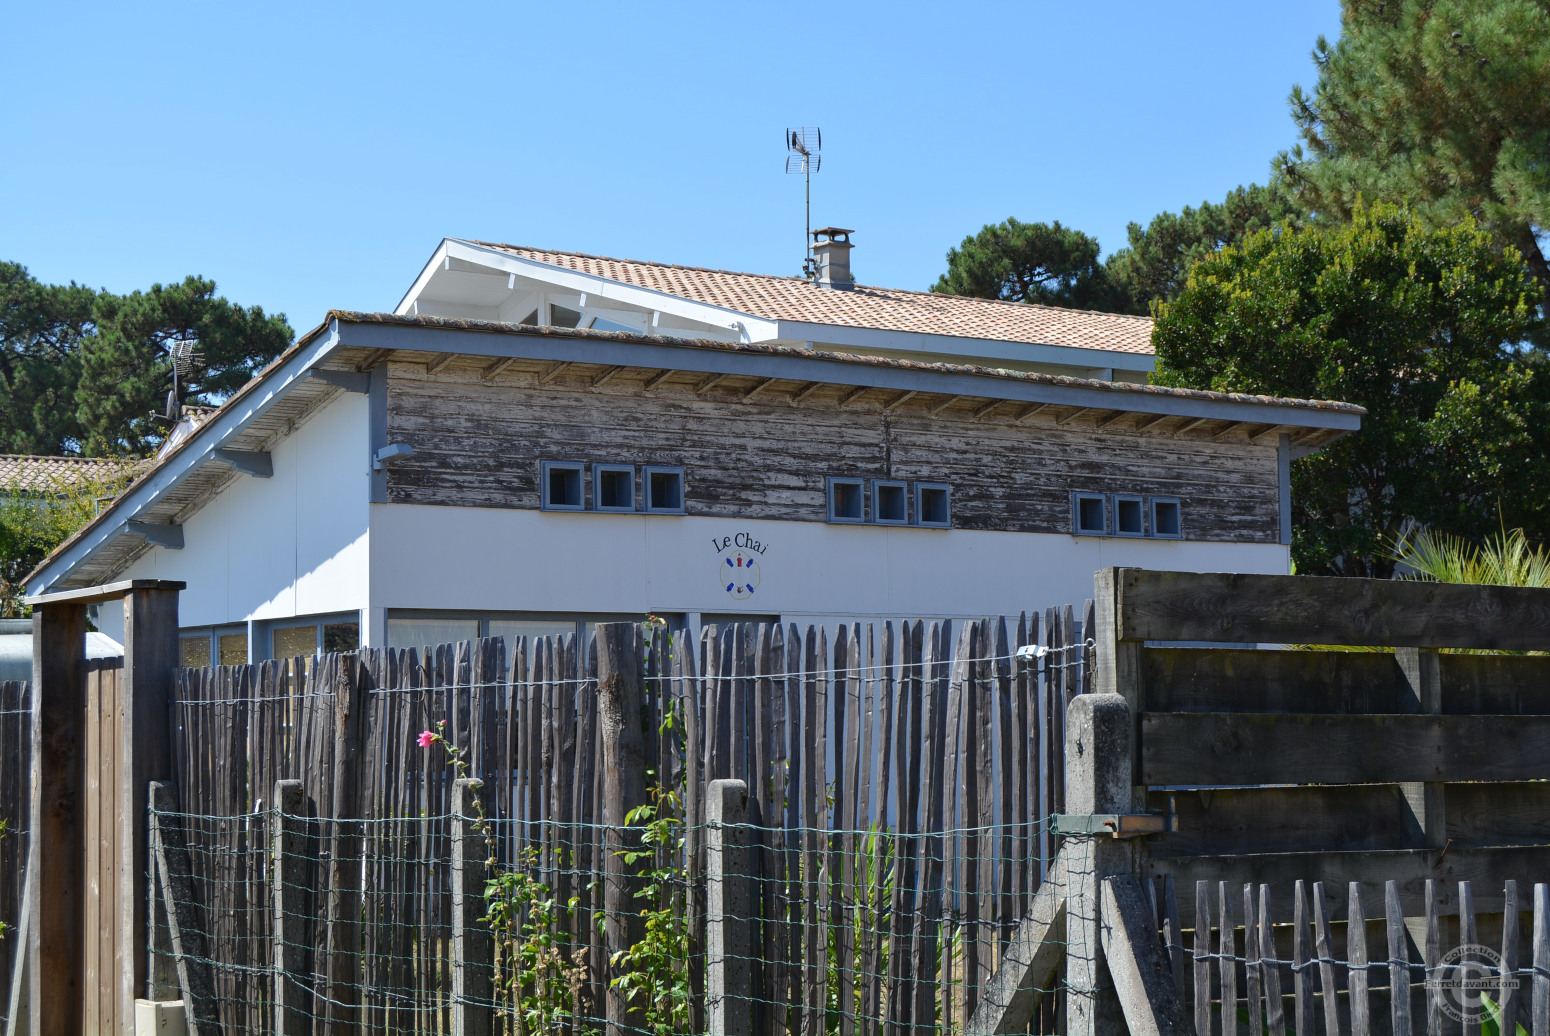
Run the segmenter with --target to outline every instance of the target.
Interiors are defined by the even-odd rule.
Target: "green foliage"
[[[643,824],[640,849],[623,851],[619,854],[627,864],[649,863],[639,874],[640,885],[634,897],[642,902],[643,937],[631,947],[614,953],[609,963],[622,970],[610,984],[641,1010],[644,1028],[656,1036],[666,1036],[689,1031],[690,988],[689,983],[690,932],[688,914],[676,894],[685,879],[680,866],[683,847],[683,823],[675,817],[679,804],[675,792],[658,787],[652,790],[652,802],[629,811],[625,819],[628,825]]]
[[[1094,238],[1058,223],[1022,223],[1014,218],[997,225],[988,225],[947,253],[948,270],[932,288],[932,292],[1073,308],[1099,308],[1110,303],[1111,289],[1103,266],[1098,261],[1099,244]]]
[[[1479,544],[1458,536],[1427,530],[1400,537],[1388,553],[1393,560],[1413,570],[1412,578],[1454,583],[1542,588],[1550,587],[1550,555],[1544,548],[1531,546],[1523,530],[1503,530]]]
[[[23,617],[31,613],[24,603],[25,591],[23,580],[51,551],[96,516],[100,501],[116,496],[135,478],[136,468],[132,463],[122,462],[95,477],[81,472],[72,481],[53,476],[34,482],[0,485],[0,617]]]
[[[165,435],[166,425],[151,414],[162,412],[171,381],[168,347],[173,340],[196,340],[202,363],[184,380],[181,401],[196,404],[215,402],[234,391],[289,345],[293,334],[283,315],[266,316],[260,307],[243,308],[215,295],[216,283],[192,276],[179,283],[121,296],[76,285],[39,284],[21,265],[0,262],[0,452],[59,455],[138,456],[153,451]]]
[[[1133,222],[1128,225],[1129,246],[1112,253],[1104,264],[1115,293],[1116,309],[1146,315],[1154,303],[1173,299],[1183,289],[1189,268],[1204,255],[1239,242],[1249,234],[1286,220],[1301,221],[1301,209],[1281,186],[1250,185],[1233,189],[1221,203],[1202,202],[1198,209],[1186,205],[1179,213],[1162,212],[1145,227]]]
[[[1300,571],[1384,576],[1393,568],[1381,545],[1412,525],[1478,537],[1503,520],[1542,540],[1550,529],[1550,442],[1550,372],[1514,348],[1535,325],[1536,281],[1514,250],[1499,250],[1471,221],[1435,230],[1410,212],[1389,205],[1357,206],[1348,225],[1263,230],[1196,262],[1178,299],[1160,305],[1154,335],[1161,383],[1201,388],[1353,402],[1368,408],[1362,430],[1293,465],[1294,557]]]
[[[1500,1004],[1494,999],[1482,992],[1481,999],[1486,1015],[1480,1020],[1480,1036],[1502,1036],[1502,1010]],[[1530,1036],[1528,1030],[1520,1023],[1515,1023],[1515,1031],[1518,1036]]]
[[[1432,226],[1447,226],[1471,216],[1490,232],[1499,247],[1513,246],[1524,256],[1539,283],[1537,303],[1550,295],[1550,270],[1541,247],[1550,212],[1550,0],[1345,0],[1341,38],[1332,45],[1321,36],[1312,55],[1319,75],[1311,95],[1295,88],[1289,100],[1303,143],[1276,159],[1284,180],[1308,209],[1326,217],[1343,218],[1355,211],[1362,196],[1407,204]]]
[[[81,438],[76,415],[75,391],[80,377],[80,346],[92,331],[96,292],[73,283],[67,286],[39,284],[21,265],[0,261],[0,452],[57,455],[72,451]]]

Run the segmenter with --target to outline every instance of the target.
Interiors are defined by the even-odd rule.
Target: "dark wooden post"
[[[452,1032],[460,1036],[490,1036],[493,1023],[493,1005],[494,943],[489,925],[479,919],[485,915],[484,887],[487,872],[486,861],[490,853],[484,835],[476,829],[477,805],[483,781],[475,779],[459,779],[454,782],[452,801],[452,953],[453,978]]]
[[[178,664],[178,593],[184,584],[132,587],[123,596],[125,653],[122,688],[123,739],[118,747],[120,776],[128,790],[129,812],[118,820],[124,829],[119,838],[118,902],[134,905],[118,918],[118,945],[130,951],[121,955],[118,988],[118,1018],[133,1018],[135,998],[148,992],[148,899],[144,885],[150,866],[148,823],[150,783],[173,779],[169,705],[174,671]]]
[[[133,1018],[134,999],[148,988],[149,789],[151,782],[172,777],[168,699],[177,658],[178,594],[187,585],[179,581],[136,580],[33,596],[26,601],[34,610],[33,711],[33,838],[29,866],[37,867],[37,909],[28,940],[28,999],[32,1031],[39,1036],[78,1029],[87,991],[80,984],[89,943],[109,943],[117,967],[111,993],[115,1016],[126,1024]],[[116,738],[102,731],[103,752],[111,752],[126,807],[114,820],[115,858],[100,858],[100,849],[84,844],[85,653],[86,605],[122,600],[125,620],[125,651],[121,699],[111,704],[122,721]],[[82,930],[88,869],[96,876],[111,870],[117,897],[126,906],[109,931],[88,933]]]
[[[360,916],[361,846],[359,796],[359,778],[364,706],[364,685],[356,654],[338,655],[338,666],[330,675],[335,690],[335,773],[331,830],[329,838],[326,956],[326,999],[322,1009],[326,1033],[353,1032],[357,1023],[360,991]]]
[[[304,803],[303,783],[299,780],[282,780],[275,783],[273,800],[275,812],[272,840],[272,866],[274,925],[274,986],[272,997],[275,1012],[274,1031],[281,1036],[311,1036],[310,998],[305,920],[308,915],[307,844],[306,822],[302,818]]]
[[[604,853],[603,861],[606,959],[641,942],[645,930],[635,897],[641,863],[627,864],[620,854],[640,847],[640,831],[626,827],[626,814],[646,802],[642,713],[643,707],[637,627],[632,623],[604,623],[597,626],[599,721],[603,747]],[[609,986],[606,1010],[608,1036],[623,1036],[626,1029],[641,1029],[645,1023],[640,1008]]]
[[[66,599],[55,603],[34,603],[31,834],[28,866],[37,898],[27,945],[29,1031],[37,1036],[66,1036],[80,1030],[83,995],[84,933],[82,929],[84,866],[83,746],[84,742],[86,603]]]

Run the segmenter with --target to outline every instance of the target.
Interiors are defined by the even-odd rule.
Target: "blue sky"
[[[1057,220],[1095,235],[1107,252],[1125,244],[1125,225],[1265,179],[1273,153],[1295,141],[1284,98],[1294,83],[1314,81],[1309,52],[1318,34],[1338,34],[1338,2],[880,3],[382,3],[12,4],[0,43],[4,154],[0,174],[0,258],[24,263],[37,277],[123,291],[196,273],[214,278],[227,298],[285,313],[299,333],[332,308],[391,310],[443,235],[768,273],[797,273],[802,255],[802,179],[783,174],[785,126],[822,126],[825,164],[814,179],[813,224],[856,227],[854,269],[861,282],[924,290],[944,270],[944,251],[987,222]]]

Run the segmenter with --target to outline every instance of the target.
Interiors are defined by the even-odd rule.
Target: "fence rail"
[[[686,940],[660,949],[683,984],[681,1031],[703,1032],[717,999],[706,989],[708,791],[715,778],[745,781],[758,922],[751,980],[755,1032],[847,1036],[966,1025],[1056,847],[1046,818],[1063,810],[1064,706],[1092,678],[1088,650],[1069,607],[1013,620],[848,624],[835,629],[740,625],[706,629],[696,644],[649,629],[621,657],[638,658],[637,752],[644,783],[633,802],[611,766],[623,743],[610,710],[609,645],[563,637],[517,641],[508,668],[501,640],[182,671],[173,688],[173,743],[179,804],[157,820],[177,827],[187,845],[189,889],[211,987],[207,1016],[222,1031],[454,1031],[457,970],[454,836],[463,820],[453,801],[458,773],[439,745],[418,747],[418,734],[441,731],[465,756],[491,824],[492,854],[532,895],[516,924],[542,927],[556,956],[546,962],[497,963],[491,998],[511,1032],[533,1032],[531,984],[554,980],[568,1031],[658,1025],[652,1006],[635,1000],[611,1010],[612,980],[648,962],[613,959],[643,908]],[[627,898],[610,899],[619,852],[642,833],[624,811],[651,804],[671,835],[626,876]],[[300,780],[296,805],[276,801],[277,781]],[[520,969],[526,980],[511,988],[498,981]]]

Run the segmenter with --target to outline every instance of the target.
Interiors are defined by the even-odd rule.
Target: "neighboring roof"
[[[116,480],[134,473],[142,462],[104,458],[34,455],[0,455],[0,492],[16,490],[44,494],[60,494],[84,485]]]
[[[1152,318],[861,285],[847,291],[823,287],[801,278],[736,272],[557,251],[479,241],[469,242],[522,258],[671,294],[767,319],[1045,345],[1058,345],[1152,356]]]
[[[552,372],[569,367],[585,372],[589,380],[627,368],[693,376],[745,402],[772,382],[860,387],[893,393],[890,407],[905,399],[933,396],[945,399],[932,413],[986,399],[1021,405],[1027,413],[1056,413],[1062,426],[1081,416],[1121,432],[1112,415],[1139,414],[1146,428],[1218,438],[1226,434],[1262,436],[1284,428],[1305,437],[1300,445],[1319,446],[1357,428],[1364,408],[1348,403],[1213,392],[862,355],[817,352],[800,348],[439,317],[331,311],[322,325],[300,338],[186,437],[164,452],[106,509],[53,552],[26,579],[31,594],[104,583],[141,553],[143,541],[113,531],[127,522],[168,523],[198,507],[233,474],[216,449],[258,451],[340,390],[340,378],[357,378],[391,356],[410,362],[438,362],[455,354],[496,360],[490,367],[503,368],[516,357]],[[36,589],[33,583],[62,561],[69,566]],[[400,340],[405,330],[428,333]],[[766,393],[759,401],[780,401]]]

